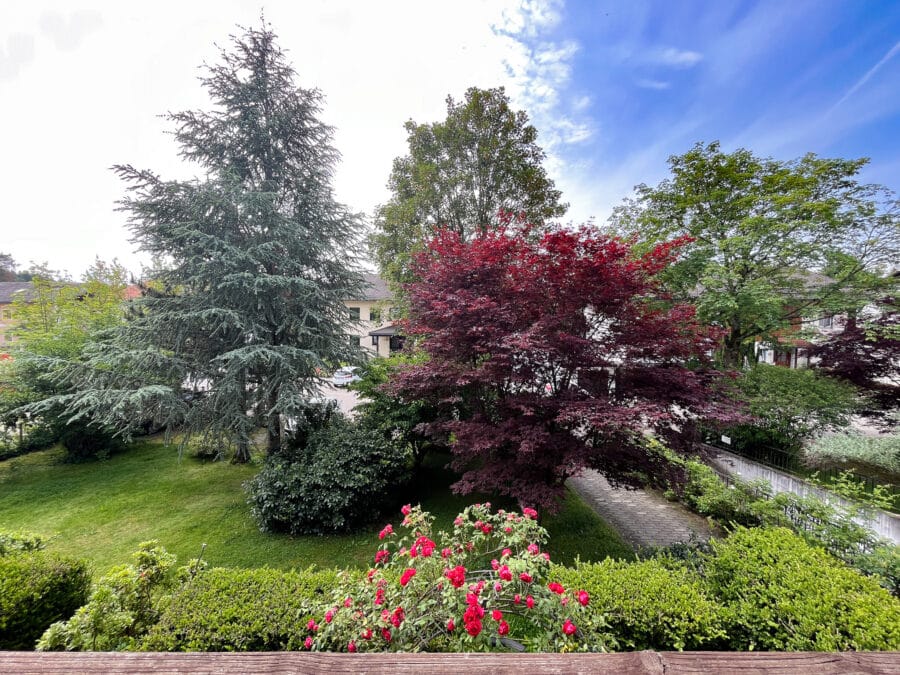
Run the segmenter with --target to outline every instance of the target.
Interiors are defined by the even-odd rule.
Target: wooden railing
[[[256,673],[327,673],[331,675],[362,672],[377,674],[463,673],[467,675],[486,673],[513,673],[517,675],[537,673],[613,673],[620,675],[664,675],[722,673],[769,673],[783,675],[900,674],[900,652],[882,653],[685,652],[681,653],[644,651],[612,654],[499,654],[495,653],[429,654],[390,653],[350,654],[276,652],[260,653],[67,653],[0,652],[0,673],[14,673],[18,675],[76,673],[86,675],[112,674],[213,673],[224,675]]]

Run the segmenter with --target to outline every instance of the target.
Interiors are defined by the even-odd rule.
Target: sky
[[[338,199],[368,217],[388,198],[387,183],[393,158],[406,153],[405,121],[434,122],[444,119],[448,94],[459,100],[468,87],[505,86],[515,107],[527,111],[547,154],[546,167],[570,206],[564,222],[603,222],[637,183],[655,184],[667,177],[667,158],[688,151],[696,142],[720,141],[726,152],[741,147],[785,161],[812,152],[828,157],[870,157],[861,179],[900,191],[900,2],[893,0],[690,1],[610,0],[409,0],[253,0],[123,2],[79,0],[1,0],[0,9],[0,248],[24,267],[34,260],[79,277],[96,257],[119,260],[137,274],[148,259],[130,243],[126,214],[115,209],[125,190],[109,167],[125,163],[170,178],[190,178],[199,172],[179,159],[164,112],[208,108],[208,100],[197,80],[203,63],[213,63],[238,26],[258,26],[262,10],[297,72],[297,86],[320,89],[327,98],[321,119],[335,127],[334,145],[343,156],[334,179]]]

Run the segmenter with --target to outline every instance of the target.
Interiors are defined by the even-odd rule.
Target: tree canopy
[[[610,222],[616,230],[630,234],[647,246],[678,236],[692,237],[681,261],[666,272],[666,280],[680,298],[695,298],[702,319],[727,329],[723,352],[727,363],[736,364],[751,353],[752,342],[758,337],[777,342],[777,332],[800,320],[860,304],[862,295],[876,276],[872,272],[900,256],[900,228],[897,202],[891,193],[880,187],[860,183],[857,175],[867,160],[827,159],[811,154],[789,161],[760,158],[744,148],[725,154],[717,143],[698,144],[684,155],[669,157],[671,176],[655,187],[638,185],[635,197],[615,210]]]
[[[585,467],[596,468],[614,479],[634,482],[639,471],[653,471],[642,434],[649,430],[672,442],[691,438],[696,419],[725,419],[734,413],[717,405],[708,384],[717,376],[704,367],[706,353],[713,347],[715,335],[697,323],[692,306],[664,304],[655,278],[672,262],[681,242],[663,244],[636,258],[626,242],[602,236],[588,228],[575,231],[553,230],[538,238],[511,225],[482,232],[468,242],[454,231],[442,231],[417,258],[415,272],[421,279],[410,286],[409,334],[417,336],[429,359],[398,370],[389,386],[404,400],[425,402],[436,410],[437,420],[421,427],[434,438],[451,443],[454,467],[463,473],[455,488],[460,492],[495,491],[516,497],[524,503],[550,504],[561,492],[564,479]]]
[[[448,96],[446,120],[430,124],[419,124],[411,120],[405,124],[409,154],[395,159],[388,185],[391,199],[378,209],[371,246],[383,276],[397,284],[411,281],[411,259],[441,227],[453,231],[465,240],[497,224],[500,211],[520,213],[530,222],[539,225],[564,214],[567,207],[542,165],[546,155],[537,143],[537,130],[529,124],[526,112],[513,110],[503,88],[483,89],[471,87],[460,102]]]
[[[360,220],[334,199],[330,181],[339,155],[331,145],[333,130],[318,119],[322,103],[321,92],[296,87],[294,71],[266,25],[234,37],[217,64],[206,66],[200,81],[211,98],[211,110],[168,113],[182,156],[205,173],[191,181],[166,181],[151,172],[123,164],[114,170],[129,186],[120,208],[128,213],[133,243],[161,263],[152,273],[139,311],[114,337],[94,349],[87,368],[70,369],[68,376],[73,389],[66,402],[75,415],[88,415],[127,431],[148,418],[192,432],[203,432],[236,447],[236,460],[248,460],[251,433],[260,424],[268,429],[268,449],[278,449],[282,438],[281,415],[290,416],[315,392],[320,381],[318,371],[340,361],[358,358],[358,348],[347,338],[349,318],[342,301],[359,291],[363,281],[355,266]]]

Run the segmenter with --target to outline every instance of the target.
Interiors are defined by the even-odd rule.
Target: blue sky
[[[786,160],[811,151],[824,156],[871,157],[863,179],[900,189],[900,3],[868,1],[680,2],[570,2],[556,5],[557,21],[527,42],[538,55],[550,42],[568,54],[555,85],[558,104],[546,114],[548,127],[556,120],[570,120],[578,132],[566,143],[564,135],[554,149],[563,165],[580,167],[567,192],[570,200],[577,195],[582,203],[573,203],[573,214],[584,215],[583,204],[588,202],[601,219],[609,212],[607,204],[634,182],[656,183],[666,176],[666,157],[686,151],[697,141],[720,140],[726,150],[744,146],[759,154]]]
[[[200,63],[217,59],[215,43],[224,44],[237,25],[257,24],[261,5],[296,68],[298,85],[321,88],[327,99],[322,118],[337,128],[334,143],[344,158],[334,177],[338,198],[367,215],[388,198],[386,184],[393,158],[406,152],[404,121],[431,122],[443,118],[448,93],[460,100],[468,86],[506,86],[515,106],[528,111],[548,154],[547,168],[571,206],[566,220],[602,222],[638,182],[654,184],[667,177],[666,158],[687,151],[695,142],[719,140],[727,151],[743,146],[762,156],[790,159],[811,151],[824,156],[872,158],[862,177],[900,192],[900,2],[869,0],[690,1],[594,0],[393,0],[384,3],[359,0],[157,0],[152,3],[125,3],[112,0],[13,0],[0,3],[0,99],[3,103],[0,221],[4,235],[0,247],[23,265],[35,259],[78,276],[97,255],[106,260],[116,257],[136,272],[146,260],[129,244],[124,215],[114,209],[124,190],[108,167],[119,162],[153,170],[166,178],[194,176],[195,168],[181,164],[161,112],[203,107],[208,103],[196,80]]]

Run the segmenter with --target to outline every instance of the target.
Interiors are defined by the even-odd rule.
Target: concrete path
[[[581,476],[569,479],[568,484],[612,527],[617,530],[626,542],[635,547],[667,546],[675,543],[709,539],[711,535],[710,527],[705,519],[689,511],[679,503],[666,500],[659,492],[648,490],[632,490],[612,487],[604,476],[595,471],[585,470]]]

